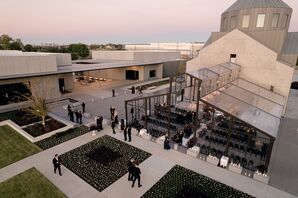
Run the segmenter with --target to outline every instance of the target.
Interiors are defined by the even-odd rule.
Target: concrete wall
[[[199,56],[191,61],[187,62],[187,71],[190,71],[212,66],[230,61],[230,54],[237,54],[236,63],[241,65],[241,69],[240,76],[259,85],[269,89],[271,85],[274,86],[274,91],[282,95],[287,97],[289,93],[289,89],[294,71],[290,66],[277,61],[277,53],[253,39],[249,36],[236,29],[201,50]]]
[[[0,76],[23,74],[37,73],[44,72],[57,71],[56,57],[54,56],[42,55],[13,55],[1,56],[0,54]]]
[[[68,91],[72,91],[74,87],[74,81],[72,73],[67,73],[69,74],[60,74],[58,75],[58,79],[59,79],[63,78],[64,80],[65,86],[65,90]]]
[[[163,77],[166,78],[164,77],[176,76],[182,74],[186,72],[186,60],[180,60],[176,61],[171,61],[163,63]]]
[[[57,66],[70,66],[72,65],[71,54],[66,53],[62,53],[58,54],[59,53],[55,54],[52,54],[56,56]]]
[[[280,57],[282,60],[291,65],[294,67],[297,67],[298,65],[296,65],[298,57],[298,54],[282,54]]]
[[[59,88],[58,75],[51,75],[49,76],[34,77],[26,78],[22,78],[6,80],[2,80],[1,79],[0,84],[7,84],[20,83],[29,84],[31,88],[32,95],[42,97],[48,100],[58,99],[61,95]]]
[[[92,51],[92,59],[101,59],[120,60],[132,60],[144,62],[165,61],[180,59],[180,52],[160,52],[142,51]]]
[[[164,77],[163,76],[163,67],[162,63],[157,65],[137,66],[128,67],[124,68],[110,69],[93,71],[85,72],[84,75],[96,77],[101,78],[116,80],[125,80],[126,78],[126,70],[130,70],[139,71],[139,80],[142,81],[150,80],[160,78]],[[150,70],[156,70],[156,77],[152,78],[148,77],[150,76],[149,74]]]
[[[143,80],[146,80],[144,81],[148,80],[159,79],[163,77],[163,65],[161,64],[157,65],[145,66],[144,69],[144,75]],[[154,77],[150,78],[150,72],[151,70],[155,70],[156,74],[156,77]]]

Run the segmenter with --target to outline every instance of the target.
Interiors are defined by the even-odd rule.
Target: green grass
[[[11,178],[1,183],[0,184],[0,197],[3,198],[21,198],[19,197],[26,198],[65,198],[66,196],[44,176],[34,168],[32,168]]]
[[[10,127],[8,126],[0,126],[0,168],[2,168],[6,166],[22,159],[39,152],[41,149],[37,146],[32,143],[14,130]]]

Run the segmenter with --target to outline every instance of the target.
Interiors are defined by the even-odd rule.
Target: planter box
[[[141,137],[147,140],[151,140],[152,138],[152,136],[151,135],[146,133],[147,134],[142,134]]]
[[[138,130],[134,128],[132,128],[131,133],[134,135],[138,136],[139,134]]]
[[[187,150],[187,155],[189,155],[196,158],[198,157],[200,150],[200,148],[196,146],[193,147],[188,149]]]
[[[228,168],[229,170],[235,173],[241,174],[242,173],[242,169],[244,169],[240,166],[241,167],[229,165]]]
[[[253,176],[253,180],[254,179],[263,183],[268,184],[269,180],[269,177],[267,176],[260,175],[255,172]]]
[[[177,151],[179,147],[179,145],[178,144],[174,144],[174,150],[176,150]]]
[[[216,166],[218,165],[219,161],[219,159],[208,156],[207,155],[207,160],[206,161]]]
[[[154,141],[158,144],[163,145],[165,140],[165,136],[162,136],[158,138]]]

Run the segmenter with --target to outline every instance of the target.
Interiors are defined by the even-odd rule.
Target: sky
[[[0,0],[0,34],[7,34],[15,38],[21,38],[24,44],[30,43],[33,44],[48,43],[67,44],[80,42],[88,44],[121,43],[177,42],[203,42],[207,40],[211,32],[219,31],[220,20],[221,14],[237,0]],[[289,6],[293,8],[293,13],[290,27],[290,31],[298,31],[298,0],[284,0]]]

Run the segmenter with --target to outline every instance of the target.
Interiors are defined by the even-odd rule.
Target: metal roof
[[[264,88],[243,79],[237,79],[237,80],[203,97],[201,100],[245,122],[269,135],[272,137],[276,137],[278,130],[279,125],[285,103],[285,98],[276,93],[269,91]],[[283,99],[283,103],[281,100],[279,99]],[[266,93],[270,92],[270,94]]]
[[[286,40],[285,40],[282,52],[282,54],[298,54],[298,32],[289,32],[287,35]]]
[[[223,13],[227,12],[239,10],[249,9],[258,8],[285,8],[292,9],[282,0],[238,0]]]

